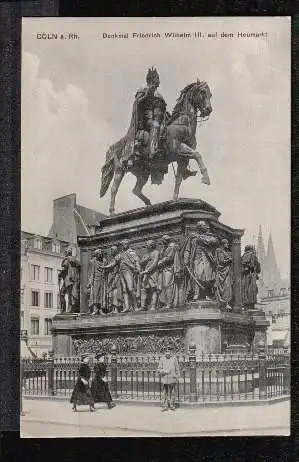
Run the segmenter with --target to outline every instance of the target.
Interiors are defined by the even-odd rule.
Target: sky
[[[221,211],[220,221],[232,227],[245,229],[243,244],[257,242],[258,225],[261,224],[266,243],[271,230],[278,263],[283,277],[289,274],[290,244],[290,18],[258,18],[23,18],[22,63],[22,230],[46,235],[52,223],[53,199],[75,192],[79,204],[108,214],[109,194],[99,199],[101,169],[109,146],[126,134],[129,124],[136,90],[145,83],[146,69],[155,65],[160,75],[160,90],[171,112],[181,89],[198,78],[207,81],[211,90],[213,111],[209,119],[197,129],[197,144],[209,172],[211,186],[202,185],[199,174],[183,182],[179,197],[201,198]],[[131,192],[135,183],[135,177],[128,173],[123,181],[116,200],[116,212],[144,206]],[[146,185],[143,192],[155,203],[171,199],[174,185],[173,171],[170,167],[162,186]],[[37,33],[77,33],[80,39],[37,39]],[[162,34],[160,39],[132,39],[131,32],[153,32]],[[102,39],[102,33],[129,33],[130,39]],[[192,33],[191,38],[165,39],[164,32]],[[264,32],[262,37],[237,37],[237,32],[250,33]],[[221,38],[222,32],[235,34],[233,38]],[[194,38],[193,32],[201,32],[204,36],[199,39]],[[197,168],[193,160],[190,167]]]

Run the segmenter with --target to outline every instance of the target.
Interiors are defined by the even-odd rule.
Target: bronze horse
[[[173,111],[171,115],[167,113],[168,120],[167,121],[166,134],[163,152],[163,158],[153,166],[143,158],[141,163],[135,165],[129,169],[123,161],[122,155],[126,141],[126,136],[110,147],[106,155],[106,160],[102,170],[100,198],[105,195],[113,178],[114,180],[111,189],[111,197],[109,211],[112,215],[115,211],[115,201],[118,190],[125,173],[129,171],[135,175],[137,180],[133,192],[138,197],[147,205],[151,205],[150,200],[141,192],[150,177],[158,173],[159,180],[151,182],[161,183],[170,163],[177,162],[177,170],[175,174],[175,185],[173,199],[177,199],[182,180],[196,173],[188,170],[189,160],[194,159],[197,163],[202,176],[202,183],[210,184],[209,176],[201,155],[196,149],[196,131],[198,119],[202,121],[209,117],[212,111],[211,100],[211,93],[207,82],[197,80],[197,81],[186,86],[181,92]],[[151,142],[150,138],[147,142]]]

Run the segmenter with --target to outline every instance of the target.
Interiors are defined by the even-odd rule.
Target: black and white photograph
[[[290,363],[291,347],[290,294],[291,80],[291,18],[281,17],[198,17],[22,18],[21,114],[21,336],[20,340],[21,438],[134,437],[290,436]]]

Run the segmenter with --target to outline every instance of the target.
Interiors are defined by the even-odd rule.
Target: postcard
[[[21,433],[23,438],[56,437],[129,437],[290,435],[290,188],[291,20],[287,17],[50,18],[22,18],[22,242],[21,265]]]

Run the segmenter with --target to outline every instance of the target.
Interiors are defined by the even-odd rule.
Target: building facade
[[[267,342],[269,346],[281,348],[290,345],[290,324],[291,320],[290,311],[290,289],[281,288],[280,292],[276,296],[269,288],[269,293],[265,296],[261,298],[262,307],[265,312],[266,317],[270,324],[267,330]]]
[[[53,201],[53,223],[49,231],[48,236],[52,238],[61,240],[69,243],[71,247],[77,249],[77,236],[87,236],[93,234],[94,226],[99,224],[102,218],[107,216],[101,213],[77,204],[76,195],[75,193],[58,198]]]
[[[268,238],[267,253],[265,250],[264,240],[261,227],[260,225],[256,251],[258,259],[261,265],[261,273],[259,279],[259,295],[260,299],[266,299],[278,297],[290,296],[290,282],[289,278],[282,278],[280,272],[279,265],[278,267],[271,231]]]
[[[52,342],[51,331],[52,319],[59,310],[59,298],[58,275],[65,250],[68,248],[68,243],[61,241],[30,233],[21,232],[21,330],[27,331],[28,337],[28,345],[37,356],[41,356],[52,349]]]
[[[52,318],[58,313],[60,308],[58,276],[65,253],[68,248],[72,248],[73,255],[79,257],[77,242],[77,236],[84,236],[92,234],[94,227],[105,215],[87,208],[77,205],[75,193],[53,200],[53,223],[47,237],[23,231],[21,233],[21,311],[20,315],[21,323],[21,330],[27,331],[28,346],[39,358],[52,350],[52,338],[51,334]]]
[[[262,307],[270,324],[267,330],[267,342],[269,346],[282,347],[290,344],[290,324],[291,320],[290,313],[290,280],[281,278],[279,267],[277,263],[273,241],[270,232],[267,247],[267,253],[265,250],[263,234],[260,225],[259,230],[257,246],[257,256],[261,264],[261,272],[258,284],[259,294],[259,303]]]

